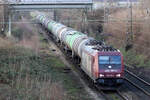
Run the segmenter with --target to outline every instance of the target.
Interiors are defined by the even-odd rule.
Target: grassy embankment
[[[0,38],[0,99],[23,100],[90,100],[90,98],[87,94],[82,86],[75,77],[72,73],[71,71],[68,73],[64,73],[64,70],[66,67],[61,60],[60,60],[58,55],[55,55],[55,52],[49,51],[47,43],[43,41],[43,37],[42,36],[38,37],[39,41],[36,40],[37,38],[34,33],[32,37],[31,34],[30,35],[30,40],[27,35],[25,40],[24,37],[27,31],[26,28],[20,29],[21,28],[20,24],[15,26],[19,28],[14,28],[13,32],[11,33],[18,33],[18,37],[17,45],[14,41],[5,40]],[[32,32],[37,32],[35,31],[32,29]],[[34,46],[38,43],[38,46]],[[32,33],[30,32],[28,30],[28,33]],[[22,35],[19,34],[20,31]]]

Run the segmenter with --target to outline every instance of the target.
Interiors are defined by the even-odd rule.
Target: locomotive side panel
[[[94,76],[93,75],[93,56],[88,54],[89,53],[87,53],[83,51],[81,59],[81,67],[83,71],[84,69],[84,71],[91,79],[95,80]]]

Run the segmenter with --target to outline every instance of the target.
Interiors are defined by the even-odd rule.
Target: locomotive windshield
[[[99,56],[99,65],[101,69],[108,69],[108,68],[110,65],[112,69],[117,69],[121,67],[121,56]]]

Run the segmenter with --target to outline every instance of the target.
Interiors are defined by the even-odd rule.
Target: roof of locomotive
[[[111,46],[107,45],[102,41],[95,40],[94,38],[90,38],[90,41],[87,43],[85,44],[88,46],[94,47],[92,49],[100,51],[117,51],[117,49],[116,49]]]

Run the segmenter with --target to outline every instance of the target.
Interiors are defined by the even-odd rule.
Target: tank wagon
[[[103,86],[111,86],[111,87],[115,85],[116,86],[123,83],[124,72],[123,57],[120,51],[109,46],[106,46],[103,42],[95,40],[96,39],[87,36],[87,35],[77,31],[64,25],[60,23],[58,23],[50,19],[43,14],[38,13],[38,14],[31,15],[44,27],[52,34],[53,34],[57,41],[59,41],[65,45],[66,47],[72,51],[72,55],[77,55],[80,59],[80,66],[83,71],[95,82],[93,83],[99,84]]]

